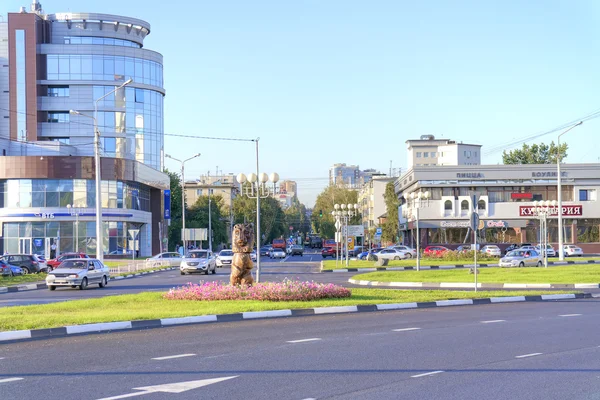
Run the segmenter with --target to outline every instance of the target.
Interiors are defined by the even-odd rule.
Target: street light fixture
[[[265,173],[259,173],[258,166],[258,140],[256,141],[257,161],[257,173],[251,173],[246,176],[245,174],[241,173],[237,175],[236,180],[241,186],[241,194],[245,195],[249,198],[257,200],[256,225],[256,248],[257,246],[256,258],[257,262],[256,283],[260,282],[260,270],[261,266],[260,261],[261,234],[260,227],[260,199],[277,193],[276,185],[279,180],[279,176],[277,173],[273,173],[269,176]],[[270,179],[272,187],[266,184]],[[244,186],[247,181],[249,184]]]
[[[548,258],[547,254],[548,240],[547,236],[548,228],[547,222],[548,218],[552,213],[553,209],[556,207],[557,203],[555,200],[551,201],[548,200],[544,201],[533,201],[533,212],[534,216],[538,217],[540,224],[539,242],[540,250],[541,254],[544,259],[544,265],[547,269],[548,265]]]
[[[79,251],[79,236],[78,231],[79,223],[78,218],[80,217],[78,216],[82,214],[83,209],[79,206],[68,204],[67,203],[67,208],[71,216],[75,216],[76,220],[75,231],[76,229],[76,244],[74,248],[74,251],[78,253]]]
[[[198,153],[193,156],[189,158],[184,160],[180,160],[169,155],[170,154],[165,154],[165,157],[171,159],[180,163],[181,165],[181,174],[182,206],[182,241],[184,248],[184,254],[186,253],[187,249],[185,235],[185,189],[184,168],[184,163],[202,155]]]
[[[94,125],[94,146],[95,168],[96,206],[95,204],[96,214],[96,258],[102,262],[104,253],[103,248],[102,210],[101,207],[101,173],[100,150],[100,133],[98,128],[97,115],[98,102],[102,100],[106,97],[114,93],[133,82],[134,81],[130,78],[122,84],[94,101],[94,117],[70,109],[70,114],[82,116],[93,119]]]
[[[345,261],[347,268],[349,263],[348,242],[348,227],[349,219],[357,215],[358,215],[359,204],[334,204],[335,211],[331,212],[336,218],[336,228],[341,244],[340,252],[345,251],[346,260]],[[337,242],[336,242],[336,265],[338,257]],[[342,263],[344,259],[343,253],[341,257]],[[339,232],[341,227],[341,233]]]
[[[415,209],[416,225],[416,261],[417,271],[420,271],[421,254],[420,253],[420,241],[419,218],[419,211],[421,207],[426,207],[429,203],[430,194],[429,190],[424,192],[419,192],[416,195],[414,191],[408,196],[411,201],[412,207],[409,209],[403,209],[404,216],[412,218],[412,210]],[[424,200],[428,202],[424,204],[422,202]]]
[[[563,235],[562,208],[562,199],[561,178],[560,161],[561,163],[560,148],[560,137],[576,127],[581,125],[584,121],[581,121],[567,129],[558,135],[557,144],[557,188],[558,192],[557,196],[558,202],[558,232],[559,260],[562,261],[564,260]]]

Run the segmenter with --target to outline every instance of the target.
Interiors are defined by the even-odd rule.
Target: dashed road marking
[[[426,373],[410,376],[413,378],[416,378],[421,377],[428,376],[441,373],[445,372],[440,370],[438,371],[434,371]]]
[[[397,332],[410,331],[419,330],[422,328],[414,327],[410,327],[412,328],[408,328],[394,329],[393,331]]]
[[[287,341],[287,343],[299,343],[315,341],[319,341],[322,339],[318,338],[311,338],[307,339],[304,339],[291,341]]]
[[[152,360],[163,360],[180,358],[187,357],[196,356],[196,354],[195,354],[189,353],[191,354],[184,354],[169,356],[160,357],[152,358]]]
[[[544,353],[530,353],[532,354],[527,354],[523,355],[515,356],[515,358],[525,358],[541,355]]]
[[[485,324],[490,323],[506,322],[504,321],[506,320],[489,320],[485,321],[480,321],[480,322]]]
[[[580,316],[583,314],[566,314],[562,315],[559,315],[559,317],[571,317]]]
[[[1,378],[0,383],[6,383],[10,382],[23,380],[25,378],[16,377],[14,378],[10,378],[2,379]]]

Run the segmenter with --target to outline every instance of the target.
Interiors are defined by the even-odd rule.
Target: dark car
[[[260,249],[260,255],[263,256],[269,256],[269,254],[270,246],[262,246]]]
[[[293,245],[291,248],[290,252],[290,256],[298,255],[302,256],[303,254],[304,248],[301,246],[297,245]]]
[[[82,258],[90,258],[87,254],[83,253],[63,253],[59,257],[47,261],[47,268],[48,272],[52,271],[54,269],[59,265],[65,260],[69,259]]]
[[[34,255],[26,254],[8,254],[10,255],[5,255],[0,258],[5,262],[10,265],[19,267],[23,270],[23,274],[36,273],[42,272],[42,267]]]
[[[330,257],[336,257],[337,252],[335,247],[324,247],[321,252],[323,258]]]
[[[514,250],[516,250],[524,246],[532,246],[532,244],[530,243],[524,243],[522,244],[512,244],[505,249],[504,254],[506,254]]]

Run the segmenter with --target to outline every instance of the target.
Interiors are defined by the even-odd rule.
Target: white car
[[[42,256],[38,255],[34,255],[34,259],[38,262],[39,270],[42,272],[47,272],[48,268],[47,262],[45,258]]]
[[[395,249],[391,249],[387,248],[382,250],[376,255],[378,259],[399,260],[409,258],[406,252],[400,251]]]
[[[232,250],[224,249],[225,250],[221,250],[217,256],[216,261],[216,266],[219,268],[231,265],[233,258],[234,254]]]
[[[563,247],[564,255],[567,256],[571,257],[576,256],[581,257],[583,256],[583,252],[581,248],[577,246],[573,245],[564,245]]]
[[[282,249],[278,248],[274,248],[270,253],[270,257],[271,259],[276,258],[285,258],[286,256],[286,254]]]
[[[499,247],[495,245],[485,245],[481,250],[481,252],[486,254],[486,255],[495,257],[499,257],[503,254],[502,253]]]
[[[97,259],[89,259],[71,259],[65,260],[48,274],[46,278],[46,284],[49,290],[53,291],[59,286],[70,286],[72,289],[77,287],[81,290],[86,289],[89,284],[98,284],[101,289],[105,287],[110,279],[110,275],[109,268]]]
[[[554,248],[550,245],[548,244],[546,247],[546,252],[548,257],[556,257],[556,252]],[[542,250],[541,252],[541,247],[540,245],[536,245],[535,247],[538,253],[540,253],[541,256],[544,257],[544,254]]]
[[[407,246],[401,245],[397,245],[393,246],[387,247],[393,249],[406,253],[407,257],[407,258],[411,258],[416,257],[416,250]]]
[[[191,250],[182,260],[180,264],[180,271],[181,275],[196,273],[203,273],[207,276],[209,272],[216,274],[216,261],[211,251],[205,250]]]
[[[153,266],[151,267],[168,266],[175,267],[180,265],[183,257],[179,253],[173,252],[165,252],[156,255],[152,257],[146,259],[146,262]]]

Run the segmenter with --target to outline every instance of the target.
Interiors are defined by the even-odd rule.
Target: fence
[[[134,273],[140,271],[158,268],[171,266],[176,267],[180,264],[175,265],[171,265],[170,261],[164,260],[131,260],[129,261],[124,261],[117,266],[109,266],[110,273],[120,274],[121,273]]]

